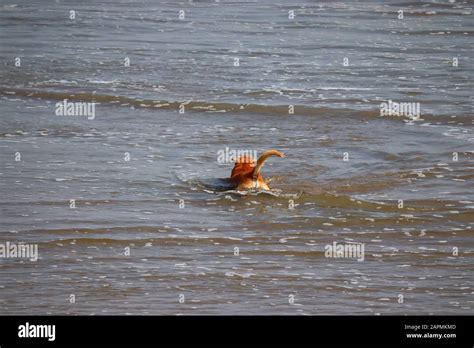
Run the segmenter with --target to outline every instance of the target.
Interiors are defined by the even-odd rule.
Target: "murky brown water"
[[[243,3],[211,2],[154,2],[143,0],[131,5],[106,3],[98,5],[5,3],[1,8],[0,133],[0,242],[38,244],[39,260],[0,258],[0,314],[473,314],[474,135],[472,121],[472,8],[467,2],[350,4],[297,2],[288,6],[274,2]],[[263,151],[272,147],[283,151],[288,157],[269,159],[262,172],[270,180],[271,192],[226,192],[224,180],[233,166],[217,163],[218,152],[227,148]],[[380,103],[389,100],[421,104],[421,120],[399,117],[380,117]],[[97,102],[94,118],[55,116],[55,103],[65,100]],[[328,258],[324,248],[335,243],[364,243],[363,262],[353,258]],[[405,8],[405,20],[397,20],[398,9]],[[451,57],[459,57],[459,67],[452,67]],[[294,20],[287,19],[289,9],[297,12]],[[69,20],[69,10],[76,10],[76,20]],[[21,67],[14,67],[14,57],[21,57]],[[184,21],[177,17],[182,8],[186,13]],[[295,114],[288,114],[288,105],[295,106]],[[130,67],[123,67],[124,58],[130,58]],[[177,111],[185,102],[185,114]],[[346,56],[350,66],[341,65]]]

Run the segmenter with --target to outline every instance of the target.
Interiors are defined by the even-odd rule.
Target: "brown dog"
[[[231,174],[230,182],[234,185],[235,189],[240,190],[258,189],[269,190],[270,188],[263,178],[260,173],[264,163],[268,158],[272,156],[285,157],[284,154],[276,150],[267,150],[258,159],[256,163],[247,157],[239,158],[236,162]]]

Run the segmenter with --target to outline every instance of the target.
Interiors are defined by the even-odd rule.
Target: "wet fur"
[[[253,161],[248,161],[248,158],[239,158],[236,162],[231,174],[230,181],[234,189],[241,190],[249,190],[253,189],[266,190],[270,190],[268,185],[260,173],[264,163],[268,158],[272,156],[285,157],[284,154],[276,150],[267,150],[258,159],[256,163]]]

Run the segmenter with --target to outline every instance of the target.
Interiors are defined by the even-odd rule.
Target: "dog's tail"
[[[253,171],[253,178],[257,178],[260,173],[261,169],[262,168],[264,163],[268,158],[272,156],[285,157],[285,155],[279,151],[275,150],[267,150],[259,157]]]

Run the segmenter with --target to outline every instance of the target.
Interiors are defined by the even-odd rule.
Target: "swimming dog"
[[[285,157],[284,154],[276,150],[267,150],[260,156],[255,165],[255,161],[246,156],[238,158],[232,171],[230,181],[234,187],[234,189],[241,190],[259,189],[264,190],[269,190],[270,188],[260,173],[264,163],[271,156]]]

